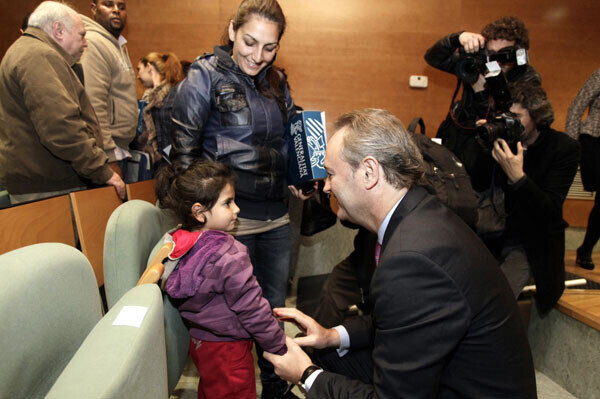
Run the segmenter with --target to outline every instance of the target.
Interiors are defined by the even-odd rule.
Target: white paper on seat
[[[136,306],[123,306],[123,307],[115,319],[112,324],[115,325],[121,325],[130,326],[138,328],[140,327],[146,314],[148,310],[148,307]]]

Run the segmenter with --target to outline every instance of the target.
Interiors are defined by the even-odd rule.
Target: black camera
[[[466,53],[462,47],[459,50],[459,59],[457,63],[455,72],[458,78],[463,81],[470,84],[475,83],[478,79],[480,74],[485,75],[487,72],[487,63],[493,61],[500,63],[514,63],[520,66],[528,63],[528,54],[526,49],[511,46],[504,48],[497,52],[489,51],[485,48],[480,49],[477,53]]]
[[[483,48],[476,53],[466,53],[462,46],[459,50],[459,59],[457,63],[455,72],[458,79],[470,84],[475,83],[478,79],[480,74],[485,74],[487,70],[486,64],[488,61],[488,54],[487,49]]]
[[[477,127],[476,132],[477,140],[482,147],[492,149],[495,140],[500,139],[505,140],[513,152],[516,152],[516,143],[521,141],[525,129],[516,115],[510,112],[504,112],[491,119],[481,126]]]

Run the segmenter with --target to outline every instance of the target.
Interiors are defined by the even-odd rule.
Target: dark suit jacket
[[[309,398],[536,398],[534,369],[529,346],[516,303],[507,282],[493,257],[472,231],[453,213],[423,189],[414,187],[410,190],[400,203],[392,217],[385,234],[380,261],[371,281],[373,312],[370,317],[355,318],[344,325],[349,333],[352,349],[371,347],[374,366],[373,385],[367,384],[328,372],[320,373],[308,393]]]

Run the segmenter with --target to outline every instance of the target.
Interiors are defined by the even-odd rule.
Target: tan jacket
[[[113,175],[101,146],[101,134],[94,111],[75,70],[81,74],[81,66],[42,30],[30,27],[7,51],[0,65],[0,182],[12,194],[22,194],[63,190],[84,186],[91,181],[102,185]]]
[[[88,48],[83,55],[81,61],[84,70],[86,91],[92,103],[102,130],[104,148],[111,162],[116,160],[114,150],[116,146],[126,149],[134,138],[138,119],[138,112],[135,75],[126,46],[120,44],[118,40],[100,25],[88,17],[80,15],[84,23],[87,32],[86,37]]]

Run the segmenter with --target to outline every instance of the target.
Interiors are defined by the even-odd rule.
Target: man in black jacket
[[[332,191],[338,202],[340,219],[354,222],[377,234],[376,266],[370,287],[371,315],[355,318],[331,329],[326,329],[296,309],[274,309],[280,318],[293,320],[306,330],[306,336],[287,340],[288,352],[283,356],[264,354],[274,364],[276,373],[288,381],[302,383],[307,392],[307,398],[433,398],[501,398],[535,398],[536,392],[533,364],[523,324],[506,280],[492,256],[470,228],[437,199],[415,184],[423,174],[423,160],[417,147],[398,119],[387,111],[369,109],[347,113],[336,122],[334,134],[328,143],[325,165],[328,175],[324,191]],[[326,372],[314,365],[298,345],[320,348],[333,348],[351,352],[326,363]]]
[[[473,187],[478,191],[482,191],[489,187],[492,164],[489,157],[484,154],[475,139],[476,120],[485,119],[494,112],[494,104],[490,99],[491,93],[482,74],[479,74],[477,80],[471,83],[461,82],[464,88],[461,100],[452,104],[448,115],[438,129],[437,136],[463,163],[467,172],[471,176]],[[439,40],[425,53],[425,60],[433,67],[452,74],[457,74],[457,67],[464,55],[460,56],[459,49],[468,54],[476,53],[485,47],[490,54],[495,54],[513,49],[529,49],[528,32],[523,22],[514,17],[504,17],[487,25],[480,34],[466,31],[453,33]],[[533,81],[541,85],[541,79],[537,72],[528,64],[518,65],[514,61],[500,64],[507,82]]]
[[[579,143],[565,134],[554,130],[550,126],[554,119],[553,110],[544,90],[534,82],[519,82],[510,86],[513,104],[510,110],[519,117],[525,129],[521,141],[516,144],[516,149],[511,149],[502,138],[493,143],[492,156],[507,177],[504,189],[506,196],[506,229],[501,240],[499,261],[515,295],[519,294],[532,274],[537,287],[537,305],[542,313],[549,311],[557,302],[564,289],[565,222],[562,217],[562,207],[577,170],[580,152]]]

